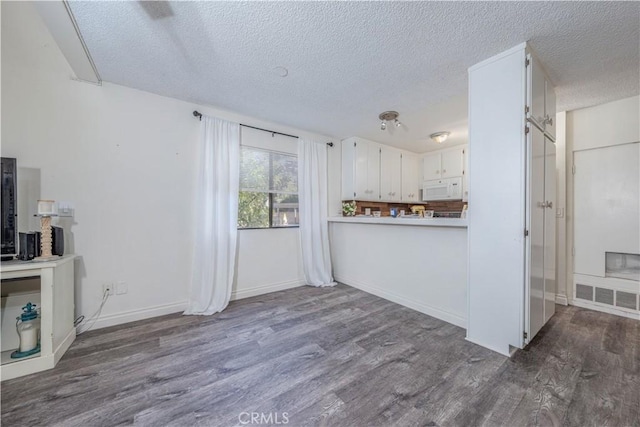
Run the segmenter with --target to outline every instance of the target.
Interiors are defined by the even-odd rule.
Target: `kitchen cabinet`
[[[401,185],[402,192],[401,199],[402,202],[419,202],[419,189],[420,185],[419,178],[419,156],[407,153],[401,153],[401,168],[402,172]]]
[[[529,54],[526,59],[528,72],[527,75],[527,98],[526,111],[528,120],[553,139],[555,139],[555,118],[556,112],[555,101],[555,93],[551,83],[545,74],[541,64],[536,58]]]
[[[382,146],[380,153],[380,200],[389,202],[400,201],[402,194],[401,180],[402,178],[402,152],[392,148]]]
[[[464,147],[455,147],[447,149],[441,150],[423,155],[423,179],[424,181],[463,176],[464,168]]]
[[[379,144],[356,137],[343,140],[342,145],[342,200],[356,200],[380,201],[380,158],[381,146]]]
[[[469,192],[468,245],[468,289],[467,340],[509,356],[513,349],[526,347],[554,313],[556,288],[555,277],[555,150],[551,120],[555,112],[553,90],[540,65],[524,43],[469,68],[469,143],[473,150],[468,166],[473,173],[473,191]],[[496,161],[499,152],[499,166]]]

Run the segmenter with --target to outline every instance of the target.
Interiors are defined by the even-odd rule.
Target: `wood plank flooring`
[[[334,288],[298,288],[234,302],[222,313],[209,317],[172,315],[89,332],[79,337],[55,369],[2,383],[2,424],[8,426],[114,426],[118,425],[183,426],[289,425],[294,426],[516,426],[541,425],[596,426],[640,426],[640,322],[578,308],[558,306],[556,314],[527,349],[509,359],[464,340],[465,330],[341,284]]]

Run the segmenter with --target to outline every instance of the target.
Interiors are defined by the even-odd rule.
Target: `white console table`
[[[74,326],[74,261],[75,255],[66,255],[55,260],[44,262],[27,262],[15,261],[3,262],[0,269],[2,280],[40,277],[41,349],[40,353],[21,359],[10,359],[10,351],[1,352],[0,380],[7,380],[45,370],[53,368],[57,363],[75,339],[76,333]]]

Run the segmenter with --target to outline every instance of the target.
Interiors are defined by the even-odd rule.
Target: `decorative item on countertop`
[[[353,201],[349,202],[342,202],[342,208],[343,216],[355,216],[357,205],[356,206],[356,201]]]
[[[41,237],[40,241],[41,249],[41,256],[34,258],[34,261],[47,261],[58,258],[58,256],[52,254],[52,234],[51,219],[53,216],[57,216],[55,201],[53,200],[38,200],[38,211],[37,215],[40,216],[41,226]]]
[[[425,207],[426,206],[418,205],[413,205],[415,206],[411,206],[411,210],[414,215],[418,215],[420,217],[424,217]]]
[[[434,216],[434,210],[425,210],[424,213],[424,218],[433,218]]]
[[[465,204],[463,207],[460,218],[463,219],[467,219],[468,213],[468,204]]]
[[[397,217],[397,209],[395,208],[390,208],[390,216],[394,218]]]
[[[16,328],[20,341],[19,349],[12,352],[10,356],[12,358],[23,358],[40,352],[39,333],[40,335],[40,318],[35,304],[29,302],[22,308],[23,312],[22,314],[16,318]]]

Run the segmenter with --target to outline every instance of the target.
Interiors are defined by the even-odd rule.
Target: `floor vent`
[[[591,301],[593,301],[593,287],[588,285],[576,284],[576,298]]]
[[[639,310],[638,309],[637,301],[638,297],[636,294],[627,292],[620,291],[616,291],[616,306],[635,310]]]
[[[595,291],[595,302],[596,302],[609,305],[614,305],[614,291],[611,289],[596,288]]]

